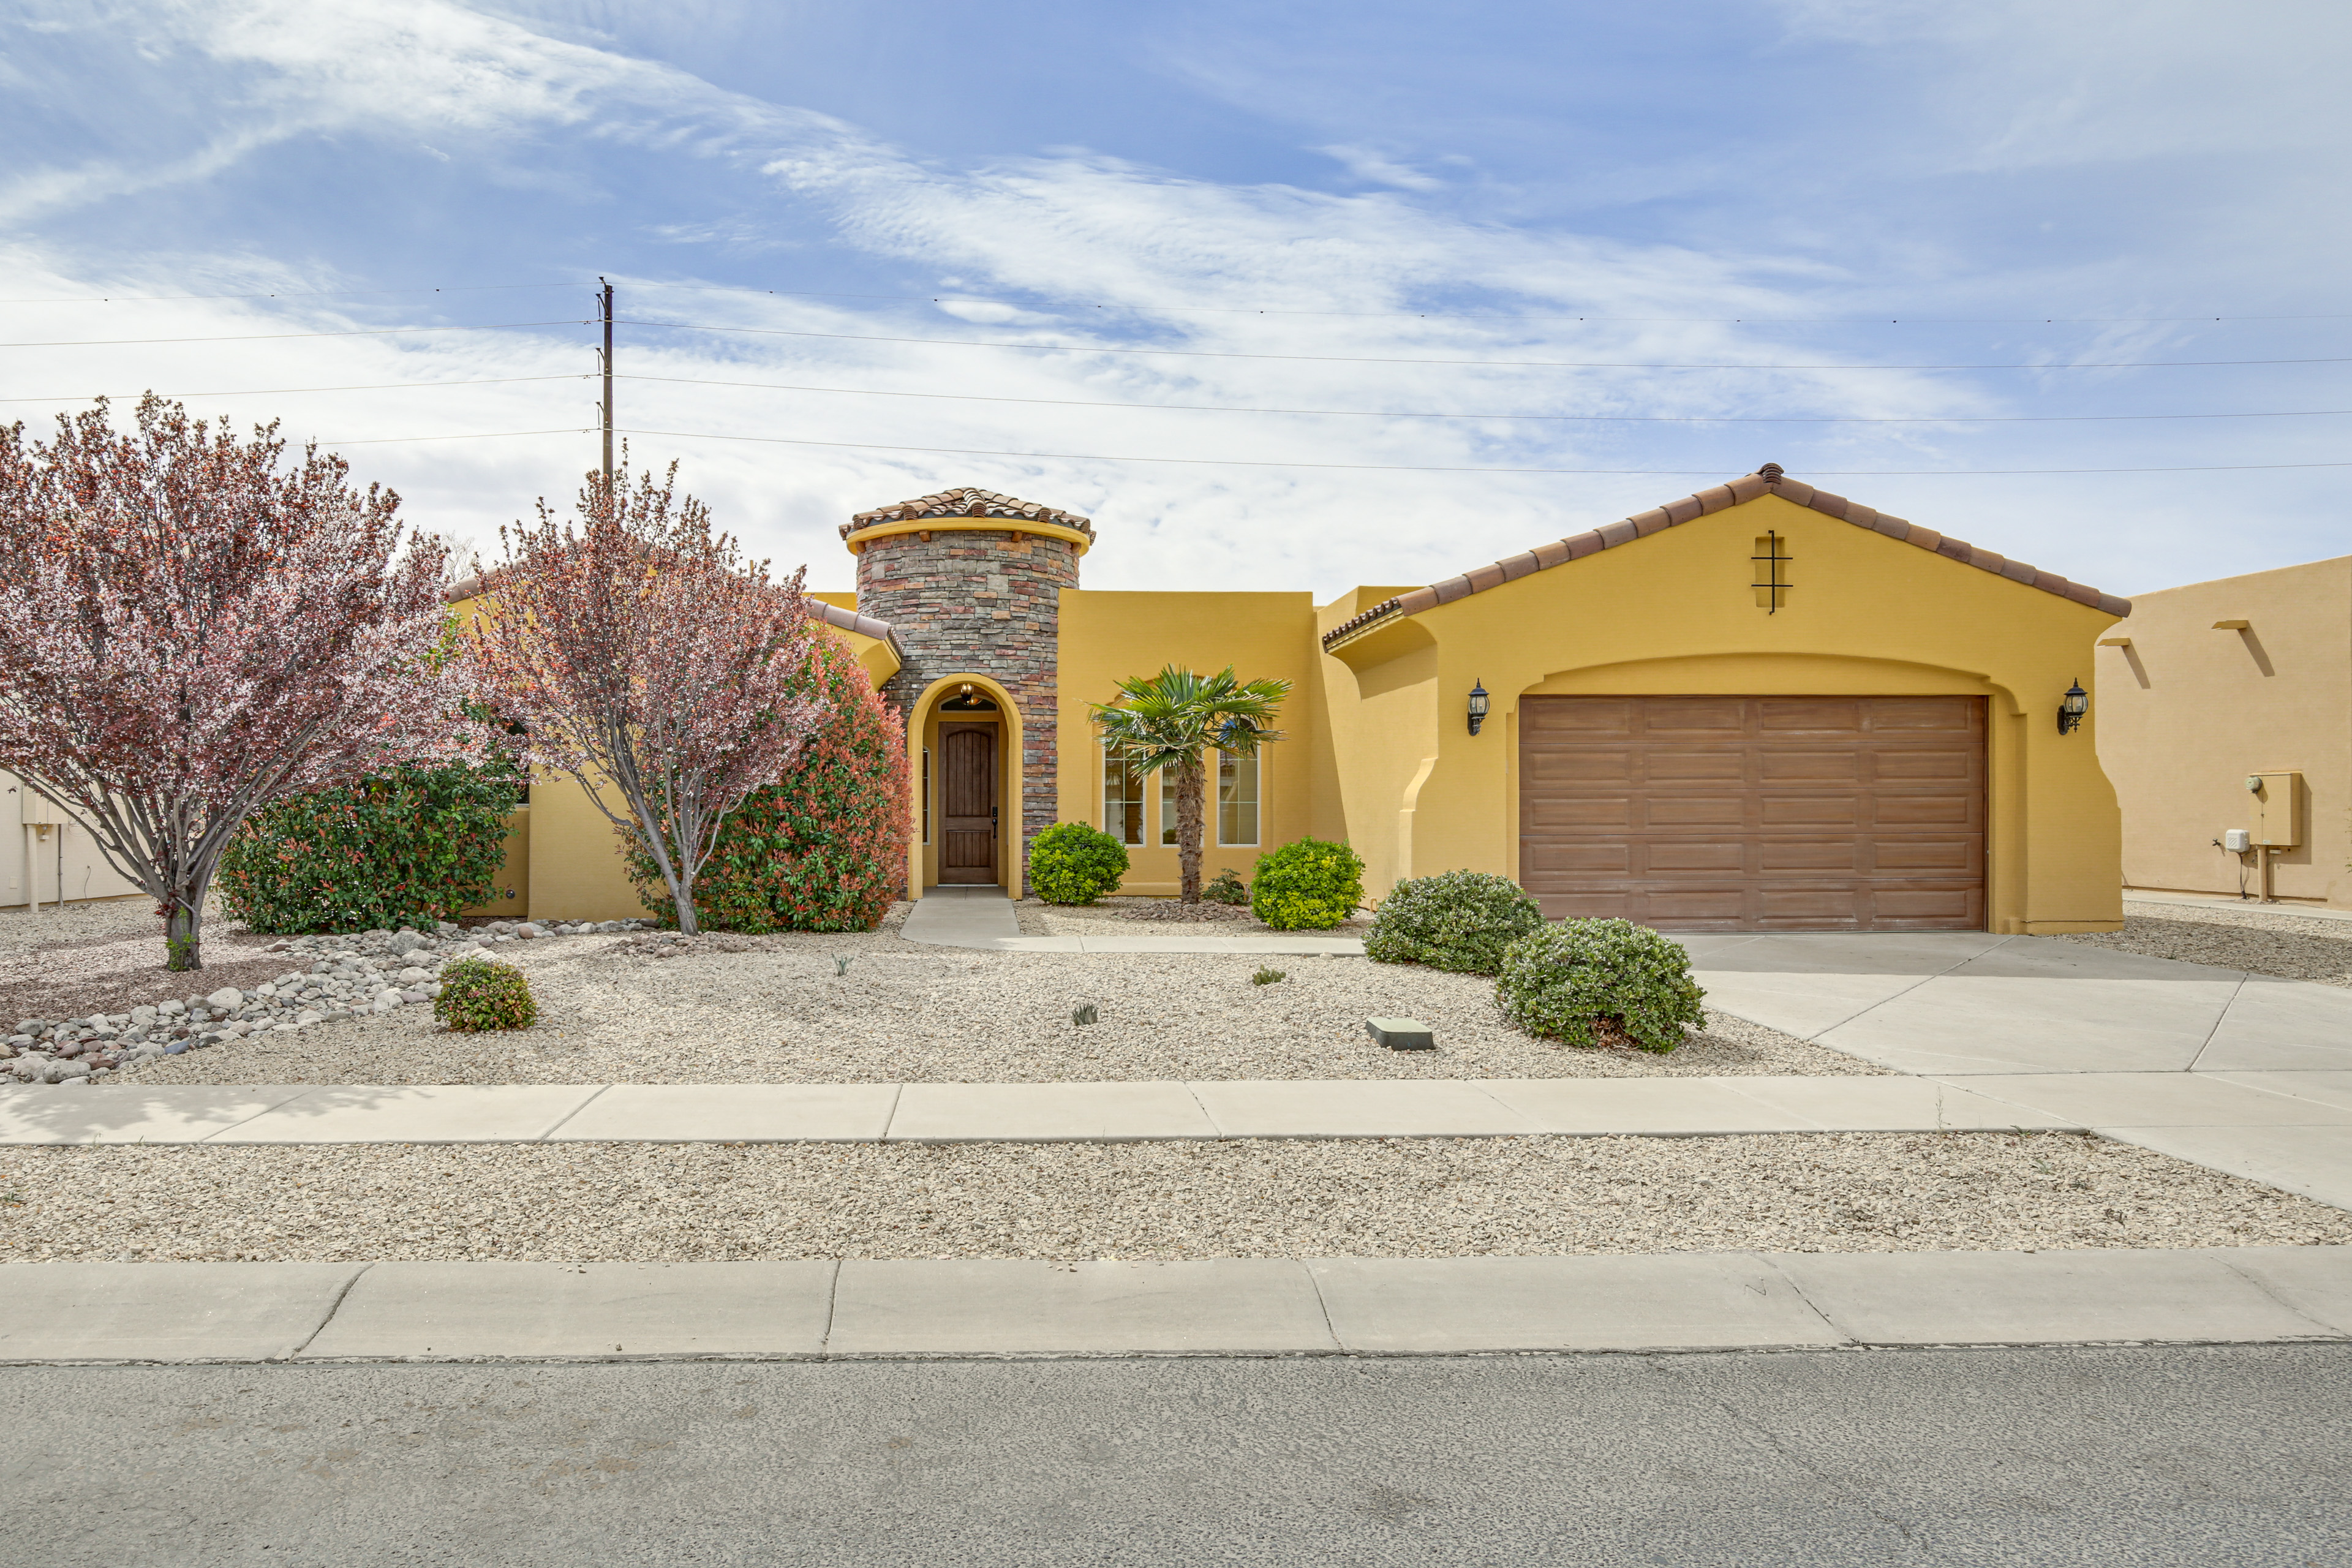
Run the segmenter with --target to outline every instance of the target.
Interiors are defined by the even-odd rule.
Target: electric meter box
[[[57,804],[20,781],[11,792],[18,795],[19,820],[24,826],[63,826],[68,820]]]
[[[2251,837],[2253,846],[2277,848],[2294,847],[2300,845],[2300,826],[2305,813],[2305,780],[2301,772],[2271,771],[2248,775],[2255,815]]]

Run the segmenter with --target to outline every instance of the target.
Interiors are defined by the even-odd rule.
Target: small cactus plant
[[[1269,967],[1259,967],[1252,976],[1252,984],[1256,986],[1263,986],[1278,983],[1286,979],[1286,972]]]
[[[1082,1026],[1095,1025],[1100,1020],[1097,1005],[1091,1002],[1085,1002],[1078,1005],[1072,1012],[1071,1020],[1074,1025]]]

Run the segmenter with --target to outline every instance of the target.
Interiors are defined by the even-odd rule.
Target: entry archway
[[[1024,726],[1019,708],[1003,684],[983,675],[967,672],[944,675],[925,687],[909,710],[908,736],[909,775],[914,782],[908,838],[908,897],[914,900],[932,886],[998,885],[1016,900],[1024,891],[1020,809]]]

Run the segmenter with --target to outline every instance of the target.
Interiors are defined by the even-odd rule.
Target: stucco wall
[[[1316,697],[1307,680],[1315,659],[1316,611],[1309,593],[1168,593],[1071,590],[1060,594],[1060,730],[1066,738],[1055,798],[1058,819],[1102,826],[1103,760],[1089,717],[1089,703],[1111,701],[1118,679],[1153,674],[1171,663],[1208,675],[1231,665],[1243,679],[1281,679],[1294,685],[1277,726],[1286,737],[1262,751],[1259,845],[1223,847],[1216,842],[1213,777],[1209,787],[1210,820],[1203,862],[1205,877],[1229,865],[1246,879],[1261,852],[1310,834],[1316,823],[1318,793],[1332,776],[1326,735],[1315,720]],[[1123,889],[1144,894],[1174,894],[1180,888],[1177,849],[1159,844],[1158,784],[1147,783],[1146,844],[1129,847],[1130,869]]]
[[[25,826],[28,816],[37,823],[63,816],[37,798],[28,812],[26,805],[26,786],[18,776],[0,770],[0,907],[24,907],[36,899],[45,908],[58,900],[61,886],[66,902],[141,896],[135,884],[110,867],[88,832],[76,825],[48,826],[45,832]]]
[[[1375,893],[1395,876],[1465,867],[1517,875],[1517,706],[1528,693],[1969,694],[1990,702],[1988,923],[2002,932],[2108,929],[2120,923],[2118,808],[2094,747],[2101,713],[2089,651],[2114,616],[1769,496],[1435,607],[1340,647],[1328,658],[1337,760],[1352,840],[1381,872]],[[1776,615],[1756,605],[1750,556],[1768,528],[1781,535],[1794,587]],[[2073,736],[2056,733],[2059,697],[2078,675],[2095,693],[2091,721]],[[1491,714],[1479,737],[1466,733],[1466,696],[1475,682],[1492,693]],[[1366,699],[1351,718],[1344,700],[1351,686]]]
[[[2136,888],[2231,894],[2259,890],[2254,855],[2231,855],[2213,846],[2226,829],[2253,826],[2246,774],[2291,769],[2304,773],[2308,801],[2301,847],[2275,852],[2273,879],[2279,897],[2352,908],[2352,555],[2159,591],[2135,598],[2132,615],[2105,635],[2130,644],[2096,649],[2104,715],[2098,750],[2123,804],[2123,879]],[[2222,620],[2247,620],[2244,630],[2214,626]]]

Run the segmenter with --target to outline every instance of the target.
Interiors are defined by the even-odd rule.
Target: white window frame
[[[1228,753],[1221,748],[1213,748],[1218,760],[1214,777],[1216,781],[1216,843],[1219,847],[1258,847],[1263,844],[1265,806],[1265,754],[1262,750],[1247,754]],[[1253,767],[1254,795],[1250,803],[1255,831],[1247,840],[1229,839],[1224,837],[1225,815],[1222,785],[1223,761],[1228,756],[1234,756],[1237,762],[1248,762]]]
[[[1097,793],[1104,831],[1130,847],[1141,847],[1149,843],[1150,827],[1148,792],[1143,789],[1142,777],[1118,760],[1110,747],[1102,747],[1103,768],[1101,786]],[[1129,841],[1124,837],[1124,823],[1113,821],[1109,787],[1114,769],[1125,767],[1131,785],[1136,789],[1136,839]]]

